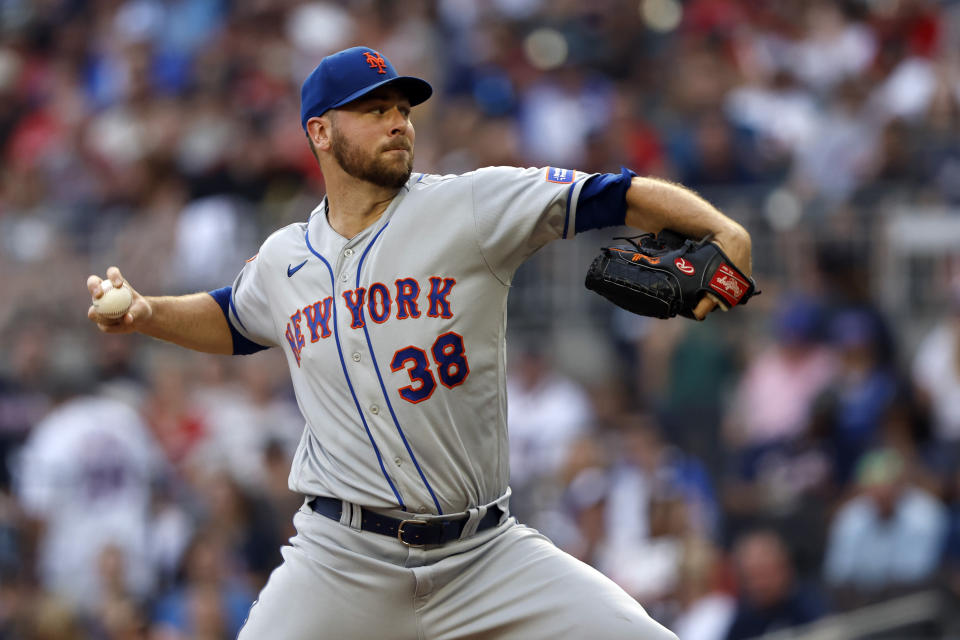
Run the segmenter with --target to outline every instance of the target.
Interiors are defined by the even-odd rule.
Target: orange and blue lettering
[[[452,331],[438,336],[431,349],[434,361],[436,363],[440,381],[444,386],[451,389],[463,383],[469,374],[470,370],[465,354],[465,349],[462,335]]]
[[[342,295],[351,313],[352,319],[351,328],[356,329],[361,328],[365,325],[362,311],[362,307],[364,302],[365,288],[361,287],[354,290],[350,290],[344,291]]]
[[[377,323],[383,323],[389,318],[391,309],[391,302],[390,293],[387,287],[381,283],[374,283],[369,287],[367,298],[367,308],[372,320]]]
[[[412,278],[406,278],[395,280],[396,287],[397,319],[406,319],[410,317],[416,318],[420,317],[420,313],[417,302],[420,290],[420,286],[416,279]]]
[[[396,372],[406,369],[412,384],[399,388],[398,393],[403,399],[415,404],[428,399],[433,393],[437,386],[433,375],[430,371],[426,353],[421,349],[412,345],[396,351],[390,363],[392,372]]]
[[[317,342],[321,338],[327,338],[331,335],[331,331],[329,327],[333,298],[327,297],[321,301],[317,301],[312,305],[302,308],[311,334],[311,342]],[[318,335],[318,327],[321,333]]]
[[[285,334],[286,338],[297,361],[298,367],[300,366],[301,356],[301,351],[305,344],[305,340],[300,327],[301,313],[299,309],[296,313],[290,316],[290,321],[287,325]]]
[[[450,278],[430,277],[431,287],[429,295],[429,310],[427,315],[431,317],[453,318],[450,304],[447,298],[451,292],[453,287],[456,283],[456,279]]]

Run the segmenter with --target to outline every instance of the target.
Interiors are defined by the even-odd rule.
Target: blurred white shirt
[[[723,640],[726,636],[736,610],[736,601],[726,593],[714,592],[703,597],[694,602],[676,618],[670,628],[683,640]]]
[[[556,374],[549,374],[531,388],[525,389],[509,378],[507,383],[508,397],[507,407],[510,453],[511,484],[521,486],[532,480],[557,473],[565,460],[571,444],[586,431],[593,417],[593,412],[587,395],[576,383]]]
[[[22,451],[15,479],[17,497],[28,514],[43,521],[45,526],[40,545],[40,574],[45,587],[79,606],[88,608],[96,605],[99,597],[98,557],[106,546],[115,546],[123,552],[127,588],[137,595],[147,595],[153,579],[149,556],[149,528],[152,477],[159,464],[158,447],[140,416],[125,403],[109,398],[81,397],[69,401],[55,409],[34,427]]]
[[[948,325],[944,324],[936,328],[922,340],[914,359],[912,372],[915,384],[929,395],[933,420],[933,429],[937,440],[960,442],[960,364],[958,354],[957,333]]]

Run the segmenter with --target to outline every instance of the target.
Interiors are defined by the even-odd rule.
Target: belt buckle
[[[401,521],[398,526],[397,535],[398,540],[410,547],[422,547],[426,546],[426,543],[414,543],[404,540],[403,535],[405,526],[411,524],[426,527],[430,524],[421,520],[409,519]]]

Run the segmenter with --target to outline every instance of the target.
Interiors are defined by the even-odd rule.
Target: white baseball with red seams
[[[126,314],[132,302],[132,296],[131,292],[127,286],[115,287],[110,280],[103,280],[101,287],[103,294],[100,298],[94,299],[92,303],[94,307],[99,315],[108,318],[118,318]]]

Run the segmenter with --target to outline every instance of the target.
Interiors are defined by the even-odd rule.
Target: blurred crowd
[[[303,498],[287,491],[287,472],[303,425],[280,356],[271,352],[235,359],[193,354],[138,337],[104,337],[87,321],[85,277],[115,263],[146,294],[191,292],[224,286],[273,228],[306,218],[325,190],[299,123],[299,83],[326,53],[363,42],[382,50],[401,72],[430,79],[436,97],[416,109],[416,171],[454,174],[485,165],[562,166],[593,172],[634,171],[678,181],[701,192],[754,233],[755,272],[765,293],[746,308],[702,322],[648,322],[604,309],[566,322],[593,340],[589,356],[570,366],[575,343],[519,313],[510,345],[509,417],[514,514],[619,583],[685,640],[745,639],[922,590],[935,590],[955,612],[960,583],[960,250],[946,251],[907,274],[934,292],[923,309],[885,304],[883,227],[895,211],[938,210],[930,235],[944,237],[960,218],[960,2],[927,0],[550,0],[90,0],[0,0],[0,362],[0,639],[207,640],[233,638],[292,530],[291,517]],[[943,615],[909,630],[909,637],[944,637],[956,622]],[[551,273],[533,270],[520,279],[535,285]]]

